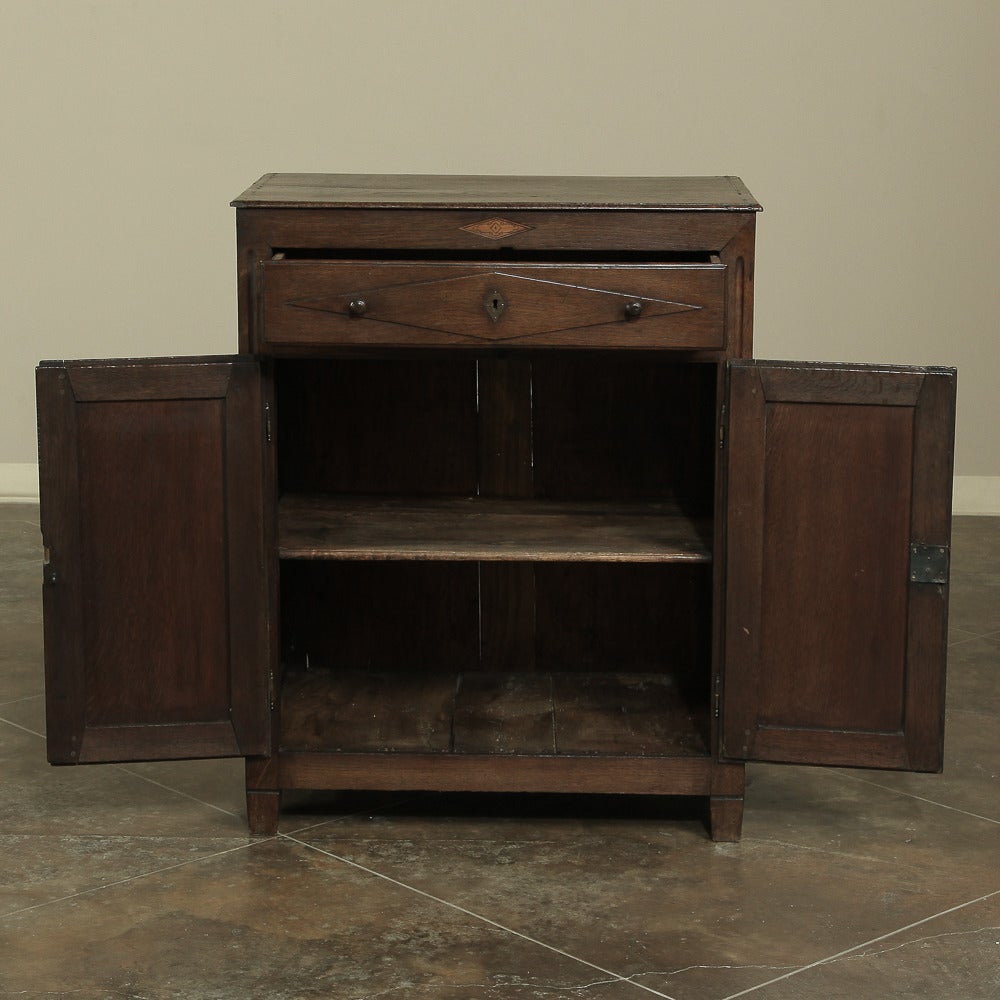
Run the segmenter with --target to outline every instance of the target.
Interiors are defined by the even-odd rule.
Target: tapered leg
[[[249,831],[252,835],[263,836],[274,836],[277,832],[280,809],[281,791],[253,791],[247,790],[247,810]]]
[[[714,763],[709,804],[709,830],[712,840],[718,842],[739,842],[741,835],[744,806],[745,778],[745,764]]]
[[[736,842],[740,841],[744,807],[744,798],[733,798],[721,796],[710,796],[710,835],[712,840],[718,842]]]
[[[277,832],[281,800],[281,793],[278,780],[278,761],[276,757],[248,757],[245,761],[247,810],[249,832],[253,835],[274,836]]]

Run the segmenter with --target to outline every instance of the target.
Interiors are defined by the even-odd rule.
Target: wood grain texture
[[[460,674],[312,670],[290,672],[284,685],[282,749],[291,751],[494,754],[649,756],[707,756],[707,705],[690,703],[669,676],[624,674]]]
[[[415,206],[498,210],[522,207],[584,210],[589,208],[692,209],[757,211],[760,207],[738,177],[562,177],[482,175],[377,175],[298,173],[273,173],[264,175],[231,203],[237,207],[348,207],[411,208]]]
[[[709,795],[713,763],[710,757],[594,757],[457,754],[351,754],[284,752],[279,757],[284,788],[325,788],[338,789],[512,792],[671,795]]]
[[[283,560],[281,564],[281,624],[282,656],[285,664],[308,664],[329,669],[445,673],[458,673],[472,668],[479,661],[480,635],[477,564],[473,562]]]
[[[362,358],[347,360],[283,360],[275,366],[276,397],[275,427],[279,492],[412,495],[475,495],[478,476],[477,374],[475,360],[443,360],[430,356],[417,361]]]
[[[604,254],[670,253],[718,251],[726,246],[747,222],[747,214],[722,211],[655,212],[606,210],[590,213],[563,211],[520,211],[503,214],[505,218],[526,227],[498,244],[475,235],[465,227],[484,221],[484,212],[455,209],[434,210],[410,209],[404,212],[385,209],[266,208],[237,210],[238,227],[245,244],[267,249],[257,260],[268,260],[272,251],[300,250],[373,251],[386,256],[396,253],[411,254],[425,250],[480,253],[485,249],[586,255],[593,260]]]
[[[911,510],[927,503],[915,489],[914,470],[921,465],[917,444],[949,439],[950,423],[946,401],[918,439],[920,387],[928,376],[947,382],[948,373],[844,366],[779,365],[738,363],[731,367],[727,564],[728,572],[723,753],[732,757],[850,765],[912,768],[932,759],[940,741],[939,695],[943,681],[943,648],[918,650],[908,637],[916,611],[908,578]],[[920,609],[921,628],[940,635],[942,608]],[[941,510],[942,478],[933,503]],[[919,687],[912,684],[914,672],[923,678]]]
[[[397,499],[381,497],[353,498],[294,494],[283,497],[279,505],[279,553],[282,559],[445,560],[648,562],[710,562],[707,524],[690,518],[669,504],[641,503],[625,504],[460,498]]]
[[[593,264],[570,267],[553,264],[399,263],[293,260],[262,262],[260,280],[265,344],[478,347],[484,346],[718,349],[724,346],[724,265],[718,264],[615,265]],[[492,315],[483,307],[487,300],[502,302],[501,311]],[[641,315],[632,319],[625,310],[632,302],[641,305]],[[363,314],[352,308],[352,303],[364,303]]]
[[[210,362],[175,360],[47,366],[38,369],[41,454],[64,460],[62,472],[44,474],[43,536],[48,553],[49,633],[53,640],[47,650],[54,729],[51,759],[67,762],[237,754],[267,748],[265,646],[260,640],[267,621],[260,505],[261,481],[259,374],[253,361],[229,359]],[[227,501],[227,486],[248,501],[250,506],[234,512]]]

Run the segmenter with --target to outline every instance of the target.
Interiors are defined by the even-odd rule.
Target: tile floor
[[[743,843],[719,846],[709,841],[699,818],[685,802],[409,796],[303,797],[289,804],[276,839],[246,837],[240,766],[232,761],[55,769],[44,762],[37,508],[3,504],[0,517],[0,996],[99,998],[334,998],[346,1000],[519,1000],[575,997],[608,1000],[659,996],[684,1000],[920,997],[965,1000],[1000,996],[1000,519],[962,518],[955,525],[946,771],[940,776],[752,766]]]

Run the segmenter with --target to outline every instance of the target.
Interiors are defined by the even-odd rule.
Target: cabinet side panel
[[[88,724],[101,726],[154,723],[223,721],[228,718],[228,631],[219,624],[228,621],[223,467],[223,407],[220,399],[86,403],[78,407],[81,521],[89,527],[82,539],[87,711]]]

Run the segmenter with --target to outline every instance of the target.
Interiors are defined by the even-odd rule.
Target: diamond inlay
[[[462,230],[496,241],[533,228],[498,217],[495,217],[461,227]]]

